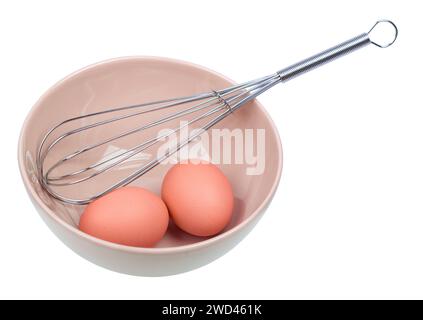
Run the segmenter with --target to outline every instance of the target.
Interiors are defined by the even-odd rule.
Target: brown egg
[[[160,197],[145,189],[137,187],[123,187],[111,192],[89,204],[85,209],[80,219],[79,229],[97,238],[116,243],[130,246],[141,247],[152,247],[161,239],[167,230],[169,218],[168,211],[166,206]]]
[[[209,163],[197,163],[189,162],[175,165],[167,172],[162,185],[162,197],[168,208],[171,216],[177,226],[186,232],[198,236],[209,236],[214,235],[222,231],[229,222],[231,218],[234,204],[234,199],[232,189],[230,183],[220,169],[214,165]]]

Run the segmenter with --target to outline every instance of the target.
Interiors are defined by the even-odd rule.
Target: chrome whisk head
[[[117,188],[127,185],[143,175],[201,135],[204,132],[243,105],[279,82],[280,76],[275,74],[217,91],[129,106],[108,109],[67,119],[53,127],[43,138],[39,147],[37,157],[37,165],[40,183],[48,193],[57,199],[68,204],[81,205],[86,204]],[[67,190],[80,187],[91,192],[86,198],[77,199]],[[179,135],[175,142],[166,146],[165,151],[160,147],[170,138]],[[179,134],[189,127],[196,127],[186,137]]]

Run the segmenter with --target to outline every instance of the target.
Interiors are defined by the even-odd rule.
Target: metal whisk
[[[395,42],[398,32],[397,28],[394,23],[388,20],[380,20],[366,33],[361,34],[340,44],[270,75],[251,81],[224,89],[190,96],[116,108],[88,114],[68,119],[54,126],[43,138],[39,147],[36,160],[40,183],[49,194],[61,201],[69,204],[84,205],[115,189],[129,184],[143,175],[198,137],[203,131],[199,130],[189,135],[164,154],[156,157],[124,178],[96,193],[84,199],[75,199],[62,195],[52,187],[76,185],[105,173],[153,146],[172,134],[179,132],[186,126],[209,119],[201,128],[206,131],[227,116],[275,85],[289,80],[323,64],[371,43],[379,47],[386,48]],[[148,122],[137,127],[100,141],[79,147],[49,165],[45,163],[50,151],[65,139],[85,133],[89,130],[137,116],[149,114],[159,110],[170,109],[187,105],[181,110],[177,110],[159,119]],[[177,119],[182,119],[186,116],[200,113],[193,118],[168,132],[146,140],[126,150],[122,150],[105,158],[83,167],[71,170],[65,174],[53,174],[58,168],[90,151],[106,146],[112,142],[171,121]],[[373,41],[370,35],[377,25],[382,23],[390,24],[394,29],[394,36],[391,42],[384,44]],[[93,119],[101,116],[101,120],[89,124],[74,128],[59,134],[59,130],[74,123],[79,123],[86,119]],[[103,119],[107,114],[111,117]]]

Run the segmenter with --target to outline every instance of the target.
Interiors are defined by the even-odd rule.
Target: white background
[[[0,241],[0,298],[137,298],[141,299],[236,298],[423,298],[423,132],[421,14],[418,1],[216,1],[3,1],[0,5],[0,74],[2,167]],[[280,132],[284,151],[284,167],[281,183],[274,200],[261,222],[243,242],[222,258],[200,269],[181,275],[159,278],[140,278],[114,273],[91,264],[70,251],[47,228],[37,214],[25,192],[19,173],[16,159],[18,136],[24,118],[40,95],[59,79],[81,67],[108,58],[132,55],[154,55],[171,57],[198,63],[241,81],[265,75],[367,30],[378,18],[389,18],[396,22],[400,31],[398,40],[391,48],[382,50],[371,46],[266,93],[260,100],[268,109]]]

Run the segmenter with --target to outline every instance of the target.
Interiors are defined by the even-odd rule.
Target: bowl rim
[[[85,71],[97,68],[110,63],[138,60],[145,60],[174,63],[201,70],[215,75],[227,81],[232,84],[236,84],[236,82],[225,76],[215,71],[203,66],[194,63],[172,58],[153,56],[136,55],[134,56],[125,56],[103,60],[86,66],[75,71],[66,76],[57,82],[44,93],[31,108],[22,125],[18,145],[18,162],[21,175],[28,194],[44,212],[47,216],[73,234],[93,244],[111,249],[130,253],[153,254],[165,254],[192,251],[207,247],[233,235],[243,229],[261,213],[271,201],[276,191],[280,181],[283,164],[283,156],[281,140],[276,126],[269,114],[260,102],[256,98],[256,103],[266,118],[275,135],[277,142],[277,153],[279,159],[275,179],[268,194],[263,200],[261,204],[242,222],[230,229],[213,237],[195,243],[173,247],[154,248],[135,247],[114,243],[94,237],[81,231],[77,228],[67,223],[58,217],[40,198],[33,188],[25,166],[25,150],[23,150],[23,138],[31,118],[36,112],[43,100],[63,83]]]

